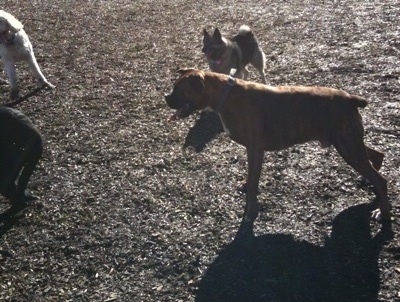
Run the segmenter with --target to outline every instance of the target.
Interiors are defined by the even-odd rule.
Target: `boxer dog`
[[[43,152],[43,140],[39,131],[26,116],[17,110],[0,105],[0,194],[10,200],[12,207],[0,215],[0,218],[6,218],[14,215],[25,207],[28,199],[33,198],[26,189],[28,182]]]
[[[387,193],[387,181],[377,172],[381,166],[384,154],[365,146],[363,139],[363,125],[358,109],[366,106],[367,102],[361,97],[349,94],[343,91],[329,88],[317,87],[286,86],[274,87],[233,78],[222,74],[190,69],[180,71],[180,76],[174,85],[171,94],[164,96],[168,106],[177,111],[172,115],[171,120],[186,118],[195,111],[205,109],[216,111],[219,115],[227,134],[236,142],[246,147],[248,163],[248,175],[246,185],[246,205],[244,217],[244,221],[253,222],[258,215],[259,209],[257,201],[258,186],[262,167],[264,151],[272,151],[279,150],[310,141],[320,141],[323,148],[333,145],[344,160],[360,174],[371,182],[374,187],[378,206],[372,213],[373,218],[378,220],[390,220],[390,210]]]

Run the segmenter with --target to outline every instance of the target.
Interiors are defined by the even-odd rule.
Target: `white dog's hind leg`
[[[41,71],[39,66],[34,55],[32,51],[31,50],[31,54],[27,62],[34,76],[40,84],[42,87],[46,87],[52,89],[56,86],[53,85],[49,82],[47,80]]]

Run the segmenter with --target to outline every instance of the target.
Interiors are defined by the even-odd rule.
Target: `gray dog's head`
[[[202,51],[205,55],[208,61],[209,60],[214,61],[218,64],[222,64],[222,58],[226,50],[226,42],[225,38],[223,38],[218,28],[217,27],[214,31],[213,35],[210,35],[204,28],[203,32],[203,46]]]

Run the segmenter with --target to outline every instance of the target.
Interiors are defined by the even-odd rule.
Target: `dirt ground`
[[[0,222],[0,301],[356,301],[400,301],[400,171],[400,7],[397,0],[337,1],[184,0],[164,1],[138,0],[95,1],[49,0],[18,1],[3,0],[2,7],[24,23],[43,72],[56,87],[54,91],[42,91],[17,106],[34,121],[46,139],[46,151],[28,187],[40,198],[14,219]],[[243,214],[244,196],[234,190],[246,175],[246,156],[244,148],[232,142],[222,130],[218,119],[211,113],[200,113],[177,123],[168,123],[171,110],[166,106],[163,95],[170,91],[178,67],[208,68],[201,50],[203,27],[211,30],[217,25],[225,35],[233,35],[243,23],[252,27],[267,55],[267,81],[273,85],[314,85],[338,88],[368,98],[369,106],[362,110],[367,144],[386,154],[381,172],[387,179],[393,216],[392,235],[381,231],[378,223],[369,220],[373,191],[357,182],[358,175],[333,150],[321,149],[317,143],[310,143],[283,151],[266,153],[260,185],[261,213],[254,226],[255,238],[244,242],[234,240]],[[22,96],[33,90],[36,84],[26,66],[20,65],[18,69]],[[3,83],[0,87],[2,104],[8,102],[9,86]],[[0,213],[9,207],[8,201],[0,198]],[[260,81],[255,70],[250,69],[251,80]]]

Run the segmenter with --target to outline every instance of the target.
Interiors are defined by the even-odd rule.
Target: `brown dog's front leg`
[[[257,201],[257,197],[259,181],[261,173],[263,158],[264,153],[262,149],[258,148],[253,148],[247,147],[248,167],[248,176],[246,186],[246,207],[244,220],[249,221],[253,221],[257,218],[259,210],[259,206]]]

